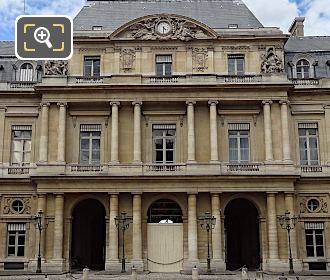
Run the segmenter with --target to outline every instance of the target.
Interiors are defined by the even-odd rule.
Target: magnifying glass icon
[[[45,43],[49,49],[53,47],[49,39],[50,37],[50,33],[48,29],[44,27],[38,27],[34,32],[34,39],[39,43]]]

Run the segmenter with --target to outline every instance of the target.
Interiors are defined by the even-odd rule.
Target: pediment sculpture
[[[269,48],[267,51],[267,53],[263,55],[262,56],[263,61],[261,65],[261,72],[264,73],[280,73],[284,71],[282,59],[280,59],[278,55],[275,54],[274,48]]]
[[[157,16],[145,17],[131,22],[115,31],[111,37],[117,39],[125,39],[148,40],[174,40],[189,41],[195,39],[210,39],[218,37],[216,33],[206,26],[191,19],[184,17],[180,17],[172,15],[159,15]]]
[[[46,61],[44,66],[45,72],[44,70],[45,75],[67,75],[68,73],[68,62],[66,61],[58,61],[48,60],[50,61]]]

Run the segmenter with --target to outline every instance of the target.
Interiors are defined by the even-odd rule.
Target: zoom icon
[[[19,16],[16,20],[15,49],[16,55],[19,59],[28,60],[62,60],[71,59],[73,47],[73,42],[72,19],[66,16],[30,16]]]

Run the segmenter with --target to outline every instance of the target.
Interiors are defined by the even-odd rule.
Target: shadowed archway
[[[105,246],[106,224],[105,219],[106,213],[103,205],[97,199],[87,199],[79,202],[75,207],[72,214],[73,218],[72,225],[72,234],[71,251],[72,269],[82,269],[87,266],[89,268],[93,270],[103,270],[105,263]]]
[[[238,198],[229,202],[225,209],[225,221],[226,243],[226,264],[228,270],[237,270],[245,265],[248,269],[253,270],[258,269],[260,265],[260,249],[259,226],[258,212],[253,203],[246,199]]]

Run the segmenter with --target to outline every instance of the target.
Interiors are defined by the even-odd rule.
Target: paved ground
[[[46,280],[44,279],[53,280],[82,280],[82,274],[73,274],[72,276],[68,275],[50,275],[46,277],[38,275],[22,275],[0,276],[0,280]],[[138,280],[170,280],[191,279],[191,275],[167,274],[152,273],[150,274],[142,274],[138,275]],[[106,275],[99,273],[91,273],[88,279],[93,280],[129,280],[131,279],[130,275]],[[199,278],[201,280],[213,279],[220,280],[240,280],[241,278],[240,274],[220,274],[218,275],[200,275]],[[326,275],[322,275],[316,276],[309,275],[299,276],[291,276],[286,279],[291,280],[330,280],[330,274]],[[264,280],[279,280],[279,275],[272,275],[264,274]],[[250,271],[249,276],[250,280],[255,280],[255,273],[251,272]]]

